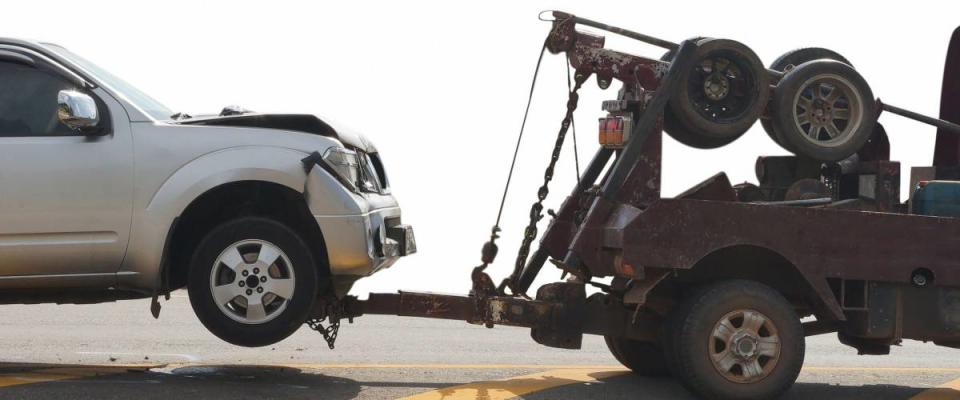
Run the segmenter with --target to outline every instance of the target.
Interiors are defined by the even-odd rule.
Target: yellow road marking
[[[928,372],[960,372],[960,368],[920,367],[818,367],[814,366],[812,367],[803,367],[802,371],[817,372],[859,371],[872,372],[915,372],[919,373]]]
[[[558,369],[510,378],[502,380],[478,382],[443,388],[403,398],[401,400],[428,400],[433,399],[456,400],[473,400],[477,399],[492,400],[505,400],[532,393],[570,384],[591,382],[628,373],[624,368],[600,370],[588,368],[576,369]]]
[[[134,368],[123,366],[112,366],[108,367],[100,366],[69,366],[65,367],[46,368],[34,370],[11,372],[0,372],[0,387],[5,387],[54,381],[92,377],[118,374],[127,372]],[[137,367],[137,369],[144,370],[150,369],[148,367]]]
[[[910,398],[910,400],[935,400],[956,399],[960,399],[960,378],[946,383],[945,383],[935,388],[928,389]]]

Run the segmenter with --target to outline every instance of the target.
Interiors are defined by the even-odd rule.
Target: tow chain
[[[498,291],[503,292],[504,286],[509,287],[512,292],[516,294],[514,278],[518,276],[525,266],[529,255],[531,245],[538,235],[538,223],[543,217],[543,202],[549,194],[549,183],[552,181],[556,164],[559,159],[566,135],[573,119],[573,114],[577,107],[579,98],[578,91],[589,76],[578,71],[574,77],[574,85],[569,94],[566,112],[561,124],[549,163],[545,171],[543,184],[538,190],[537,194],[538,200],[531,206],[529,223],[524,230],[524,234],[514,266],[514,271],[510,278],[503,280]]]
[[[316,315],[305,321],[309,328],[320,333],[330,349],[334,349],[342,319],[346,317],[351,324],[353,321],[352,313],[346,308],[346,302],[339,300],[333,300],[326,303],[322,310],[322,314]],[[330,326],[324,326],[323,321],[327,321]]]
[[[328,345],[331,350],[335,348],[335,342],[337,338],[340,325],[340,321],[339,318],[335,319],[329,326],[325,327],[322,323],[324,319],[318,319],[314,318],[305,321],[309,328],[320,333]]]
[[[569,89],[569,59],[568,63],[568,84],[569,94],[566,113],[562,121],[548,167],[545,172],[544,183],[538,191],[538,200],[531,208],[529,225],[524,229],[524,236],[515,265],[514,272],[497,287],[485,270],[496,257],[498,250],[496,243],[501,230],[499,225],[506,198],[524,131],[540,66],[547,44],[546,39],[539,56],[533,77],[521,128],[496,222],[491,231],[490,240],[482,247],[481,264],[473,269],[471,274],[472,284],[470,295],[476,298],[476,314],[487,327],[494,326],[484,306],[488,297],[505,294],[505,288],[509,287],[513,295],[518,295],[515,285],[516,280],[526,263],[532,242],[537,236],[537,223],[542,219],[543,203],[549,192],[548,186],[553,177],[555,166],[559,158],[566,134],[573,121],[573,113],[577,106],[579,98],[577,92],[589,76],[578,72],[574,77],[575,85]]]

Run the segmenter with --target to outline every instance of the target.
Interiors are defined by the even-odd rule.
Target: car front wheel
[[[192,259],[188,285],[190,301],[197,316],[207,329],[220,338],[235,345],[254,347],[273,344],[289,336],[299,328],[307,318],[317,294],[317,269],[309,248],[295,231],[280,222],[260,217],[242,217],[227,222],[211,230],[200,243]]]

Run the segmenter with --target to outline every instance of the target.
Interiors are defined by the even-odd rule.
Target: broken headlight
[[[327,170],[333,174],[344,186],[351,190],[357,191],[360,173],[358,156],[356,152],[347,149],[342,147],[331,147],[326,150],[322,156]]]
[[[368,192],[373,192],[378,193],[383,192],[385,185],[380,180],[369,154],[365,153],[361,153],[358,155],[360,167],[360,175],[359,186],[361,190]]]

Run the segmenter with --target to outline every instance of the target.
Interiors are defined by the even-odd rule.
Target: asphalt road
[[[4,320],[0,345],[0,399],[193,399],[236,399],[251,398],[316,399],[504,399],[518,397],[529,399],[690,399],[681,387],[669,379],[642,379],[627,374],[608,353],[599,337],[586,337],[582,351],[543,348],[530,340],[528,330],[499,327],[492,330],[459,322],[368,316],[342,327],[336,350],[329,350],[318,334],[305,328],[276,346],[254,349],[231,346],[208,334],[193,315],[185,295],[181,293],[165,304],[159,321],[150,316],[146,300],[84,306],[64,305],[2,306],[0,314]],[[914,342],[895,348],[890,356],[857,356],[854,350],[838,344],[832,334],[808,339],[807,361],[799,382],[786,397],[798,399],[960,399],[960,374],[960,351]]]

